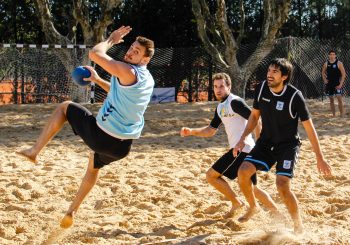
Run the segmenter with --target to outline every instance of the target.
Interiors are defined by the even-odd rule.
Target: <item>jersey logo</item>
[[[336,64],[333,64],[333,68],[336,68]]]
[[[117,109],[111,104],[109,104],[109,108],[108,106],[107,111],[109,113],[104,113],[102,117],[102,121],[106,121],[106,119],[114,109],[115,110]]]
[[[267,102],[270,102],[270,99],[269,99],[262,97],[262,101],[263,100]]]
[[[278,101],[277,100],[276,109],[281,111],[282,109],[283,111],[284,103],[285,102]]]
[[[234,117],[235,115],[234,113],[232,114],[229,113],[229,109],[228,108],[222,107],[221,112],[220,110],[220,115],[222,118],[229,117]]]
[[[290,160],[284,160],[283,164],[283,168],[286,169],[290,169],[291,167],[291,165],[292,161]]]
[[[225,115],[225,108],[223,106],[220,112],[220,115],[223,116]]]

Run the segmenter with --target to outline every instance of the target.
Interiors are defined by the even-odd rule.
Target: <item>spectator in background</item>
[[[334,100],[334,96],[336,96],[338,101],[338,106],[340,113],[340,117],[344,117],[345,113],[344,112],[343,98],[342,97],[344,83],[346,74],[343,63],[337,59],[336,53],[334,50],[330,50],[328,54],[328,60],[324,64],[322,68],[322,76],[325,86],[325,94],[329,97],[330,101],[330,106],[333,116],[337,116],[336,115]]]

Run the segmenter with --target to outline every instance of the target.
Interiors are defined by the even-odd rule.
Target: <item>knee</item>
[[[71,101],[65,101],[61,103],[60,103],[58,107],[58,109],[65,113],[69,104],[74,103]]]
[[[276,180],[276,184],[277,190],[280,192],[278,193],[282,193],[282,194],[290,191],[290,179],[288,177],[282,176],[278,176]]]
[[[247,162],[243,162],[238,171],[238,178],[241,179],[249,179],[256,171],[256,170],[255,166],[251,163]]]
[[[208,183],[212,183],[218,176],[214,174],[213,170],[211,169],[209,169],[206,173],[206,179]]]

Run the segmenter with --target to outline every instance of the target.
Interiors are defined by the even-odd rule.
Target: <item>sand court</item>
[[[207,170],[228,148],[226,135],[222,127],[214,138],[180,137],[178,132],[182,126],[197,127],[207,126],[214,113],[216,102],[190,104],[162,104],[150,105],[145,115],[145,127],[141,139],[135,141],[129,156],[102,169],[97,183],[76,214],[74,223],[71,228],[64,230],[59,227],[59,223],[77,191],[88,162],[89,150],[80,138],[74,135],[69,125],[65,125],[61,132],[52,140],[37,158],[39,164],[34,164],[17,155],[15,151],[28,146],[34,142],[44,124],[56,105],[4,105],[0,107],[0,175],[0,244],[193,244],[254,243],[265,242],[269,244],[345,243],[350,241],[349,221],[350,217],[350,106],[345,106],[347,114],[345,118],[332,118],[328,110],[328,101],[323,102],[310,100],[308,103],[324,154],[333,168],[334,176],[325,178],[317,173],[316,163],[312,148],[301,128],[302,144],[301,152],[293,184],[293,189],[298,198],[305,229],[304,235],[295,236],[292,232],[293,225],[276,189],[274,173],[258,172],[258,184],[269,193],[276,202],[279,209],[287,218],[286,222],[275,220],[263,209],[249,221],[243,224],[237,221],[239,214],[233,218],[224,218],[225,213],[230,210],[230,203],[218,192],[206,182],[205,175]],[[243,195],[239,192],[237,181],[229,181],[234,190],[243,201]],[[96,113],[100,105],[86,105],[90,110]]]

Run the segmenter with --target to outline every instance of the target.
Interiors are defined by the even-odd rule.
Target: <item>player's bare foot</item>
[[[26,149],[24,150],[16,151],[16,155],[17,154],[23,157],[24,157],[28,160],[33,163],[37,163],[36,157],[37,156],[33,154],[31,150],[32,149]]]
[[[294,233],[298,234],[302,234],[304,231],[304,229],[301,221],[294,221]]]
[[[66,229],[72,226],[74,218],[73,217],[73,213],[69,213],[71,214],[66,214],[62,219],[60,223],[60,227]]]
[[[286,218],[283,214],[276,210],[277,211],[270,211],[271,218],[279,222],[282,222],[286,221]]]
[[[223,218],[228,219],[226,218],[231,218],[235,216],[238,210],[240,210],[243,206],[244,208],[244,204],[243,202],[238,205],[232,205],[232,207],[229,212],[224,215]]]
[[[256,207],[249,207],[246,213],[237,220],[242,223],[244,222],[247,222],[252,216],[258,212],[258,208]]]

